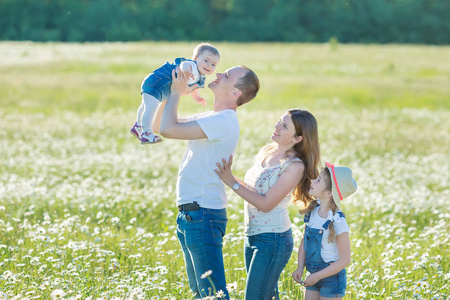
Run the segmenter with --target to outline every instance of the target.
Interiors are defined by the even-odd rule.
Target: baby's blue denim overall
[[[141,85],[141,94],[146,93],[151,95],[161,102],[167,100],[170,96],[172,80],[172,71],[184,61],[193,61],[183,58],[176,58],[174,63],[167,62],[160,67],[149,74],[145,77]],[[198,82],[190,85],[193,89],[198,88],[203,88],[205,84],[205,76],[200,74],[200,78]]]
[[[304,249],[306,257],[305,260],[306,268],[311,274],[323,270],[334,262],[324,262],[321,256],[322,238],[324,230],[327,230],[331,221],[327,220],[323,225],[323,229],[318,229],[307,226],[306,227],[304,239]],[[320,280],[315,285],[305,288],[309,290],[319,291],[320,296],[333,298],[344,297],[346,288],[346,270],[344,269],[338,273]],[[311,213],[309,213],[304,217],[305,223],[308,223]],[[341,212],[337,212],[340,216],[345,218],[345,215]]]

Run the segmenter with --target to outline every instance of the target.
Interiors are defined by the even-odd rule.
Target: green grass
[[[145,75],[164,62],[179,56],[190,57],[196,43],[131,43],[79,44],[0,42],[0,299],[49,298],[52,292],[61,288],[67,299],[143,299],[190,299],[181,251],[175,235],[175,189],[177,169],[187,142],[168,140],[155,146],[141,146],[128,132],[140,102],[139,87]],[[450,47],[384,45],[338,45],[336,49],[327,44],[241,44],[217,43],[222,59],[217,70],[223,70],[237,64],[244,64],[254,69],[260,78],[262,87],[257,99],[239,109],[241,136],[233,166],[235,174],[242,178],[258,150],[269,141],[275,123],[285,110],[293,107],[306,108],[315,115],[319,123],[322,160],[351,167],[358,183],[358,192],[341,204],[351,227],[352,264],[348,267],[347,299],[447,299],[449,295],[449,181],[450,159],[448,152],[450,125]],[[242,300],[246,276],[243,263],[243,201],[227,189],[229,197],[228,224],[224,247],[227,282],[237,284],[231,296]],[[280,279],[281,296],[285,299],[303,299],[303,290],[290,278],[297,265],[295,252]],[[296,247],[300,244],[302,219],[293,206],[290,211]],[[180,105],[181,116],[205,110],[186,97]],[[208,101],[207,109],[212,109],[212,93],[206,88],[200,92]]]

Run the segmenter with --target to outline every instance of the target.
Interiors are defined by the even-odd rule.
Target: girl
[[[318,178],[312,181],[309,194],[317,199],[310,202],[303,202],[304,208],[299,211],[305,214],[305,232],[298,253],[298,268],[292,275],[294,280],[306,286],[305,300],[317,300],[326,298],[341,299],[345,296],[346,284],[346,272],[345,268],[350,262],[351,254],[349,236],[349,228],[344,215],[340,210],[340,201],[354,193],[357,188],[356,182],[352,177],[351,169],[344,167],[337,167],[326,162],[326,166],[321,172]],[[303,282],[301,279],[305,265],[307,270],[311,273]]]
[[[244,181],[235,178],[231,173],[232,156],[227,164],[225,158],[222,164],[218,163],[216,172],[225,184],[230,187],[241,197],[245,200],[245,232],[246,238],[244,246],[245,264],[248,276],[246,284],[245,299],[279,299],[277,287],[278,280],[283,269],[290,258],[293,248],[293,240],[290,221],[287,207],[290,200],[307,202],[314,200],[308,195],[312,179],[317,177],[320,157],[317,122],[314,116],[307,111],[298,109],[290,109],[276,124],[275,129],[271,137],[273,143],[262,148],[256,158],[255,164],[247,171]]]

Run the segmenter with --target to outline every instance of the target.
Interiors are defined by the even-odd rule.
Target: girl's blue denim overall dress
[[[167,62],[160,67],[149,74],[145,77],[141,85],[141,94],[146,93],[151,95],[161,102],[167,100],[170,96],[172,80],[172,71],[184,61],[188,61],[188,59],[182,58],[176,58],[174,63]],[[189,86],[196,86],[196,88],[203,88],[205,84],[205,76],[201,75],[198,82]]]
[[[324,230],[327,230],[331,221],[327,220],[323,225],[323,229],[312,228],[306,225],[304,240],[304,247],[306,268],[311,274],[323,270],[334,262],[324,262],[321,255],[322,242],[322,238]],[[324,278],[320,280],[314,285],[306,288],[306,289],[320,292],[320,296],[333,298],[344,297],[346,288],[346,272],[345,268],[343,270],[329,277]],[[305,224],[309,222],[311,212],[309,212],[304,219]],[[337,212],[340,216],[345,218],[345,215],[341,212]]]

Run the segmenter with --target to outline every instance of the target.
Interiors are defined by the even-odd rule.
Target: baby
[[[189,75],[188,85],[193,88],[190,94],[195,101],[205,106],[206,102],[199,94],[199,88],[204,88],[205,82],[205,75],[211,75],[213,74],[220,59],[220,55],[217,49],[208,43],[200,43],[194,50],[192,60],[181,58],[176,58],[174,63],[167,62],[146,76],[141,85],[141,93],[142,101],[137,113],[137,120],[129,132],[140,140],[142,144],[149,144],[158,143],[163,140],[152,132],[151,128],[156,111],[161,102],[165,101],[170,97],[172,80],[172,72],[178,65],[181,70]]]

